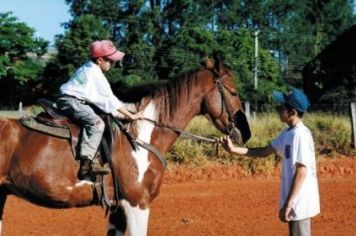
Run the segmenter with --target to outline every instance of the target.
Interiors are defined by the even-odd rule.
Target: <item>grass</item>
[[[38,114],[43,111],[43,108],[41,106],[35,105],[34,106],[30,106],[26,107],[22,110],[22,112],[15,110],[4,111],[6,110],[0,111],[0,116],[10,118],[19,118],[24,115],[34,115],[34,116]]]
[[[14,118],[19,118],[21,115],[19,111],[0,111],[0,115],[1,117]]]
[[[166,156],[169,163],[175,165],[180,164],[184,164],[192,166],[204,166],[210,163],[217,163],[229,165],[240,165],[249,173],[254,173],[265,172],[273,169],[280,162],[280,158],[274,154],[266,158],[256,159],[229,154],[219,147],[219,155],[216,157],[216,147],[210,144],[179,138],[173,146],[171,150]],[[332,157],[336,157],[340,154],[347,155],[355,155],[355,150],[351,148],[351,124],[350,119],[346,116],[339,116],[317,113],[306,113],[303,119],[304,124],[312,131],[315,144],[317,156],[327,155]],[[257,117],[251,119],[251,126],[252,136],[249,141],[244,145],[247,147],[258,147],[268,145],[280,132],[286,125],[280,121],[278,115],[274,113],[268,113],[264,114],[258,114]],[[195,117],[189,124],[186,131],[208,137],[219,137],[223,135],[217,130],[203,117]]]

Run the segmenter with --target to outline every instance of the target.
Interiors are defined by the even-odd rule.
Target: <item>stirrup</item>
[[[91,164],[91,168],[92,174],[97,175],[106,175],[110,173],[110,169],[109,169],[106,167],[102,166],[98,163],[94,161]]]
[[[88,178],[90,178],[92,174],[92,168],[90,162],[90,160],[86,157],[81,157],[80,160],[80,165],[77,176],[81,180]]]

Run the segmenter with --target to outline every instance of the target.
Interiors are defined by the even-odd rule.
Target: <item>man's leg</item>
[[[83,123],[83,130],[81,139],[80,150],[80,162],[81,164],[79,172],[79,178],[82,179],[93,174],[98,174],[102,175],[104,174],[108,174],[110,170],[106,168],[100,166],[100,164],[94,162],[95,155],[97,151],[100,144],[105,127],[105,123],[94,111],[91,107],[87,105],[83,105],[79,112],[76,113],[76,118]]]
[[[96,153],[101,141],[105,126],[104,122],[94,111],[89,105],[85,104],[81,101],[71,97],[64,97],[57,100],[57,104],[60,109],[69,116],[69,118],[83,127],[82,136],[80,142],[79,154],[80,164],[80,168],[78,174],[78,178],[82,179],[90,176],[93,172],[101,174],[105,174],[109,173],[109,169],[98,166],[93,167],[92,163],[94,159]]]
[[[82,116],[81,119],[82,121],[86,120],[83,126],[82,139],[80,149],[80,156],[85,156],[91,160],[92,162],[94,158],[100,144],[104,130],[105,126],[104,122],[99,116],[94,113],[90,113],[89,110],[83,110],[80,115]]]
[[[308,218],[303,220],[297,221],[291,221],[287,224],[289,224],[289,235],[292,236],[310,236],[311,234],[311,227],[310,222],[311,222],[310,218]]]

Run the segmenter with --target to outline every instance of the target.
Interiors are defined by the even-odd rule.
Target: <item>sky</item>
[[[9,11],[13,12],[13,16],[17,17],[20,22],[24,22],[28,26],[36,30],[35,36],[41,37],[50,42],[52,46],[54,43],[54,36],[57,34],[64,34],[64,29],[60,24],[67,22],[72,18],[69,12],[69,6],[65,4],[65,0],[0,0],[0,13],[8,12]]]

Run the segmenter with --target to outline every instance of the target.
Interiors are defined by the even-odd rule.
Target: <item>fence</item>
[[[352,132],[352,140],[353,148],[356,149],[356,103],[351,103],[350,108],[351,108],[350,111],[351,122]]]

